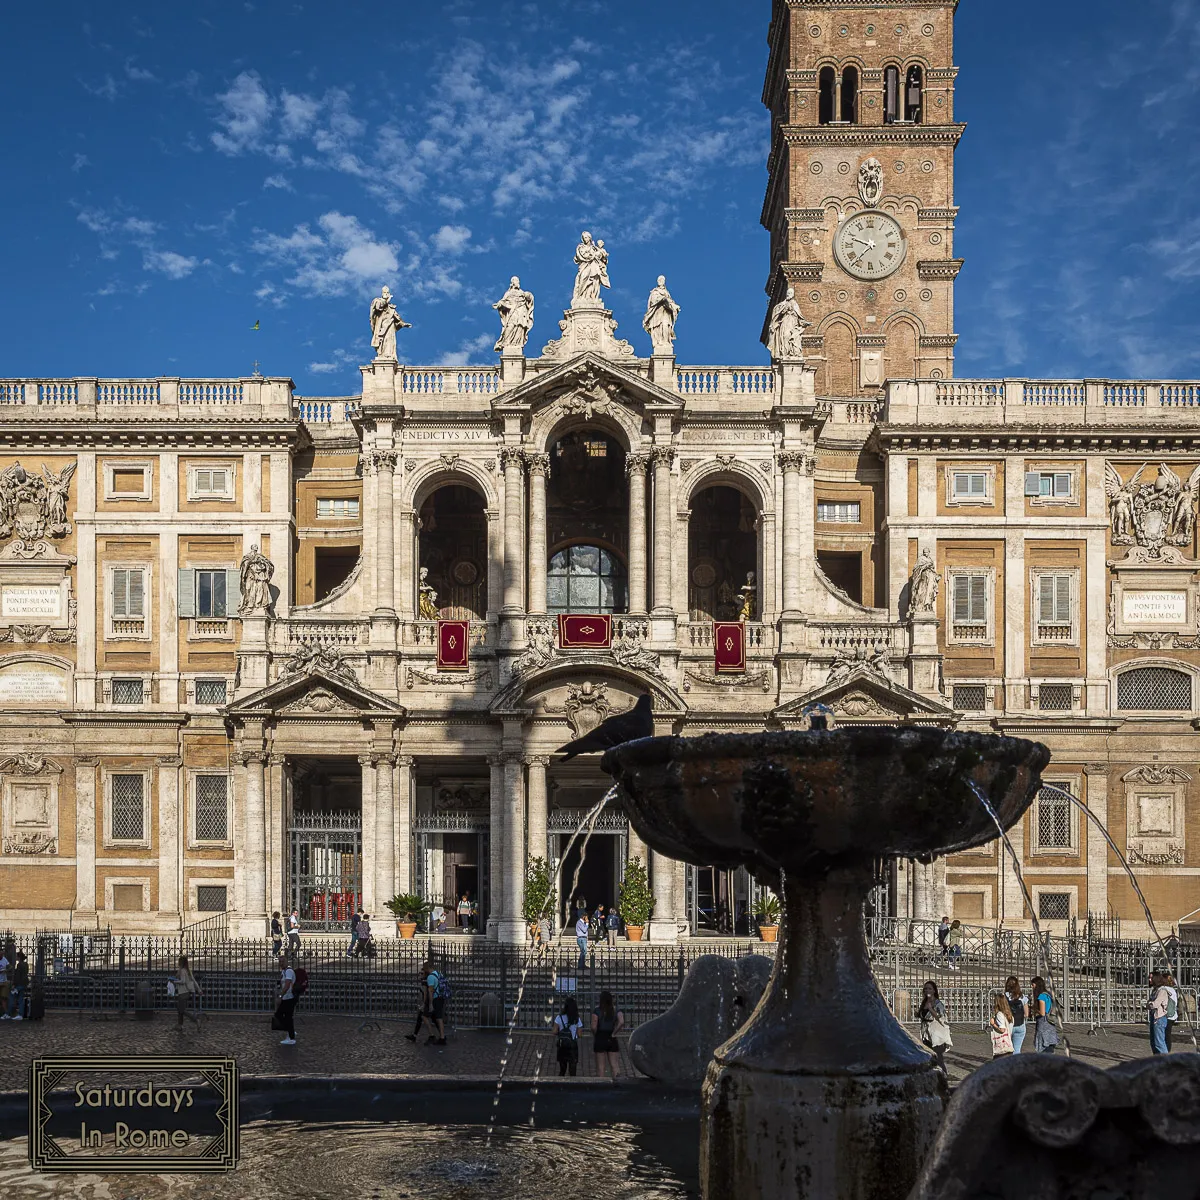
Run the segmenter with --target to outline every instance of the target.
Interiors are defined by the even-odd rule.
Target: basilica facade
[[[394,894],[415,892],[450,911],[466,895],[481,934],[521,942],[527,861],[558,861],[590,903],[611,903],[629,859],[647,863],[655,902],[649,939],[749,930],[756,885],[745,875],[671,861],[645,848],[614,802],[598,813],[582,864],[567,840],[608,789],[595,755],[563,760],[558,748],[648,693],[659,734],[927,723],[1037,737],[1055,753],[1046,779],[1090,805],[1138,871],[1157,920],[1178,925],[1200,907],[1200,561],[1196,527],[1200,384],[1176,381],[954,379],[954,147],[953,4],[776,0],[765,95],[773,129],[764,223],[772,234],[764,366],[686,366],[673,352],[678,307],[666,280],[650,281],[641,334],[623,340],[606,298],[621,252],[588,233],[563,251],[562,317],[551,340],[535,336],[534,299],[515,277],[497,303],[496,361],[485,367],[404,364],[404,323],[386,288],[370,307],[371,355],[356,396],[296,397],[289,379],[0,379],[0,916],[7,926],[168,932],[225,912],[235,933],[263,937],[271,911],[296,909],[309,929],[341,927],[357,902],[377,917]],[[1141,927],[1141,914],[1116,857],[1059,791],[1044,792],[1014,835],[1037,916],[1050,926],[1092,913]],[[1031,916],[1011,867],[993,846],[931,865],[896,862],[885,871],[876,902],[897,916],[1021,927]]]

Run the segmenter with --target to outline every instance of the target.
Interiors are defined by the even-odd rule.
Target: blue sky
[[[648,353],[639,321],[656,274],[663,273],[680,305],[678,357],[692,364],[760,362],[768,245],[760,224],[769,120],[760,102],[769,0],[447,1],[389,6],[221,0],[190,5],[61,3],[10,5],[3,17],[6,68],[1,74],[0,376],[241,375],[253,367],[294,378],[303,394],[348,394],[358,389],[358,365],[370,356],[366,303],[386,280],[413,328],[400,338],[408,362],[489,361],[498,325],[491,307],[515,272],[538,297],[533,350],[550,338],[571,293],[573,247],[583,227],[607,241],[620,334]],[[968,261],[958,285],[959,375],[1200,377],[1200,165],[1195,132],[1200,106],[1200,6],[1193,0],[1056,0],[1053,4],[965,0],[958,15],[958,117],[970,125],[958,156],[959,254]]]

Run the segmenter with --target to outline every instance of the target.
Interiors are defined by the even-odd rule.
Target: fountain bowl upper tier
[[[661,853],[699,865],[745,866],[767,882],[781,873],[811,874],[896,856],[926,859],[987,844],[999,834],[977,791],[989,802],[1006,831],[1017,822],[1033,801],[1051,753],[1043,745],[1024,740],[926,727],[861,726],[826,732],[792,732],[641,739],[610,749],[601,766],[620,785],[631,824],[648,845]]]

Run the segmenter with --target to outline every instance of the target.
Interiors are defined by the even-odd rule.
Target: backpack
[[[1176,995],[1173,989],[1167,989],[1167,1004],[1166,1017],[1169,1022],[1175,1022],[1178,1018],[1178,1007]]]
[[[360,915],[356,913],[351,916],[349,927],[351,931],[354,931],[358,926],[360,922]]]
[[[557,1038],[557,1048],[561,1051],[570,1051],[576,1044],[576,1039],[572,1032],[572,1028],[565,1017],[560,1015],[556,1020]]]
[[[619,928],[619,915],[614,911],[608,914],[606,921],[608,929],[615,930]]]
[[[449,981],[445,975],[440,972],[435,972],[438,981],[433,992],[434,997],[448,1002],[452,995],[452,989]]]
[[[307,970],[301,966],[295,969],[295,979],[292,991],[292,998],[297,999],[306,993],[309,985],[309,978]]]
[[[1008,996],[1008,1001],[1013,1017],[1014,1027],[1025,1025],[1026,1015],[1024,1005],[1019,997]]]

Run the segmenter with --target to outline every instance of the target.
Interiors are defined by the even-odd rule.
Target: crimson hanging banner
[[[714,643],[715,669],[717,673],[739,673],[746,670],[745,637],[745,625],[741,622],[714,622]]]
[[[610,615],[572,615],[560,614],[558,618],[559,634],[559,645],[561,649],[609,649],[611,645],[612,629],[612,619]]]
[[[437,665],[439,670],[448,671],[467,671],[469,667],[469,622],[462,620],[437,620],[438,636],[438,654]]]

